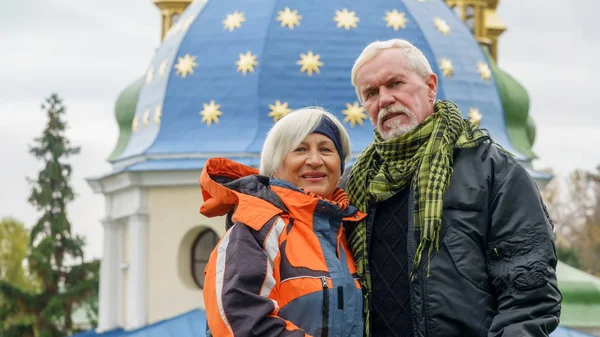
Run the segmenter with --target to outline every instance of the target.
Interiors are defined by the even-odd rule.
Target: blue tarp
[[[92,330],[74,335],[71,337],[205,337],[205,330],[206,316],[204,311],[196,309],[173,318],[162,321],[156,323],[136,330],[128,331],[121,329],[117,329],[101,333],[96,333]],[[560,325],[549,337],[595,337],[592,335],[580,332]]]
[[[121,328],[101,333],[97,333],[92,330],[74,335],[71,337],[205,337],[205,332],[206,316],[204,311],[196,309],[173,318],[161,321],[154,324],[143,327],[136,330],[125,331]]]
[[[559,326],[550,336],[551,337],[593,337],[596,335],[593,335],[577,331],[563,326]]]

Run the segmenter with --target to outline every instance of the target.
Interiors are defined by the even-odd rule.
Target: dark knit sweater
[[[372,285],[372,296],[371,329],[373,337],[413,337],[413,327],[410,306],[408,262],[407,251],[408,205],[409,188],[399,192],[391,198],[378,204],[376,209],[374,222],[371,234],[369,257]]]

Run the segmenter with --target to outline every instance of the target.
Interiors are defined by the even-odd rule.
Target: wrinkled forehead
[[[392,81],[399,80],[405,78],[410,74],[411,70],[398,67],[394,67],[390,65],[377,68],[368,68],[362,67],[357,74],[357,84],[358,88],[362,91],[366,90],[383,85]]]

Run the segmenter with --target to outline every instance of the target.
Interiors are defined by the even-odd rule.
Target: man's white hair
[[[277,170],[285,159],[286,155],[299,145],[306,137],[315,130],[324,117],[328,118],[338,128],[339,132],[341,149],[343,153],[339,155],[347,163],[351,155],[351,148],[349,135],[340,121],[332,114],[319,107],[309,107],[297,110],[288,114],[278,121],[268,133],[262,149],[260,164],[260,174],[268,176],[274,176]]]
[[[376,41],[369,44],[362,52],[356,60],[352,69],[351,78],[352,84],[355,88],[358,99],[363,103],[363,99],[361,96],[360,89],[357,85],[357,76],[358,72],[363,65],[371,60],[384,50],[392,48],[397,48],[401,49],[411,69],[416,73],[424,78],[433,73],[430,63],[420,50],[408,41],[401,39],[391,39],[386,41]]]

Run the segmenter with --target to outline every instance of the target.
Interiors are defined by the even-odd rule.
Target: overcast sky
[[[82,147],[82,153],[71,160],[74,170],[72,184],[79,198],[68,209],[74,230],[88,238],[88,256],[100,257],[102,253],[102,228],[100,221],[104,213],[104,197],[93,193],[84,178],[106,173],[110,168],[106,161],[116,142],[118,129],[114,117],[114,102],[122,89],[144,73],[160,41],[160,14],[150,0],[21,0],[4,3],[0,15],[0,150],[3,159],[0,180],[0,217],[13,216],[30,227],[40,215],[26,202],[31,189],[25,177],[35,178],[41,166],[27,151],[34,138],[40,135],[46,121],[40,106],[43,99],[55,91],[66,101],[69,127],[68,135],[73,143]],[[596,15],[600,10],[600,0],[501,0],[497,16],[509,27],[499,42],[499,65],[524,85],[531,97],[531,113],[537,125],[537,137],[534,150],[540,158],[534,162],[536,168],[551,168],[563,174],[578,168],[593,170],[600,162],[600,95],[597,83],[600,76],[600,42]]]

